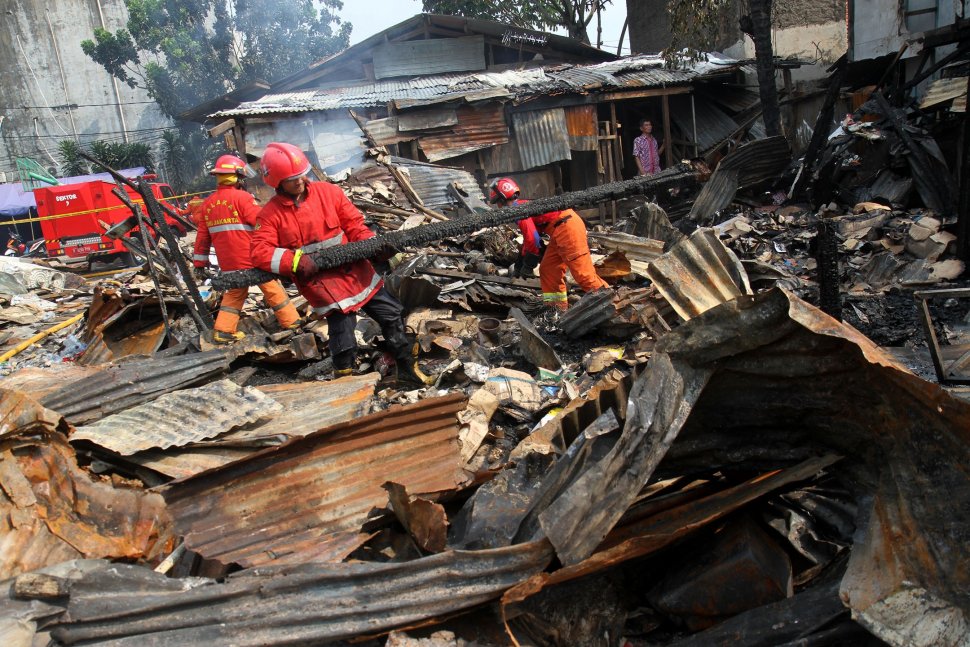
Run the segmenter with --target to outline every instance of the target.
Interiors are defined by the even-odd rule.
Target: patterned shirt
[[[661,170],[659,158],[658,145],[656,138],[651,135],[640,135],[634,139],[633,153],[640,161],[646,174],[651,175],[658,173]]]

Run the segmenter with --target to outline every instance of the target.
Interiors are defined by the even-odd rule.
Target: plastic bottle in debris
[[[73,333],[65,339],[61,352],[56,356],[62,361],[72,361],[86,349],[87,345],[79,339]]]

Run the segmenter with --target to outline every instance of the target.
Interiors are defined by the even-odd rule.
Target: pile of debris
[[[836,230],[846,314],[866,315],[858,300],[952,280],[964,270],[953,256],[949,219],[906,200],[875,202],[886,194],[856,181],[849,204],[832,197],[816,208],[761,189],[788,163],[786,146],[774,139],[755,142],[728,155],[709,178],[695,165],[668,169],[660,178],[547,199],[564,203],[623,198],[626,217],[614,227],[591,227],[590,241],[597,270],[613,287],[575,298],[566,314],[554,318],[542,309],[537,277],[513,277],[515,212],[486,212],[471,178],[449,179],[449,202],[414,201],[420,170],[403,171],[385,158],[345,181],[345,189],[374,225],[403,250],[383,269],[388,287],[404,304],[422,368],[435,384],[409,391],[390,381],[376,323],[362,316],[355,331],[365,357],[355,374],[334,380],[325,320],[284,331],[254,297],[246,302],[242,341],[227,347],[208,343],[205,316],[219,298],[211,285],[188,285],[174,260],[191,249],[191,238],[149,251],[159,262],[92,283],[36,264],[12,264],[0,286],[0,334],[7,347],[0,383],[0,569],[8,584],[0,630],[9,644],[194,644],[571,645],[967,644],[970,576],[961,546],[970,545],[970,404],[912,373],[887,349],[810,304],[819,299],[820,224]],[[638,195],[645,186],[680,216],[672,223],[661,206]]]

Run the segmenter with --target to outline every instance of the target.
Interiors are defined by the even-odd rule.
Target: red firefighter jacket
[[[228,271],[248,269],[254,267],[250,254],[252,233],[260,208],[253,196],[244,190],[231,186],[221,186],[200,205],[195,218],[197,233],[193,256],[194,267],[204,267],[208,264],[210,244],[214,248],[221,270]]]
[[[517,221],[518,225],[523,237],[523,242],[521,250],[522,255],[528,254],[539,255],[541,252],[541,239],[540,235],[547,224],[559,219],[562,212],[558,211],[554,211]],[[514,204],[523,204],[528,201],[519,200]]]
[[[295,277],[293,266],[295,251],[302,248],[305,253],[367,239],[375,235],[364,223],[362,216],[339,187],[325,182],[312,182],[307,184],[307,191],[299,201],[282,194],[277,194],[263,207],[258,216],[252,241],[252,258],[257,267],[284,276],[293,277],[300,292],[309,302],[315,313],[325,315],[338,309],[345,313],[359,310],[382,286],[384,282],[368,260],[360,260],[319,272],[308,281],[303,281]]]

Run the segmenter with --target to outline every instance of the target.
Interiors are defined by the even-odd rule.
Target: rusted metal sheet
[[[398,114],[398,126],[401,131],[412,131],[455,126],[459,123],[455,107],[448,107],[409,111]]]
[[[126,457],[130,461],[176,479],[185,479],[205,471],[217,468],[247,457],[266,447],[278,446],[295,437],[301,437],[338,423],[362,417],[370,412],[373,393],[379,377],[375,372],[359,376],[350,376],[326,382],[307,382],[260,386],[256,388],[283,406],[282,413],[262,423],[231,431],[216,439],[197,444],[190,448],[170,449],[166,451],[148,450]]]
[[[570,149],[580,151],[594,151],[598,149],[597,105],[584,105],[564,108],[565,117]]]
[[[36,367],[24,367],[0,379],[0,388],[15,390],[31,396],[36,400],[40,401],[48,394],[60,389],[67,383],[74,382],[88,378],[100,372],[101,368],[85,367],[66,362],[42,368]]]
[[[528,169],[547,165],[558,161],[571,159],[569,134],[567,128],[565,113],[562,108],[540,111],[518,112],[512,114],[512,122],[523,168]]]
[[[435,209],[453,205],[454,201],[448,194],[448,186],[457,182],[465,191],[483,201],[485,197],[477,181],[472,174],[462,169],[428,164],[403,158],[392,157],[392,163],[396,166],[406,168],[411,185],[427,207]]]
[[[418,141],[430,162],[460,155],[492,146],[509,142],[509,130],[505,122],[503,105],[499,103],[486,103],[482,104],[460,106],[457,111],[459,123],[448,132],[423,134]]]
[[[115,289],[106,289],[98,285],[88,311],[86,326],[81,339],[89,345],[76,361],[81,365],[92,366],[103,364],[132,355],[151,355],[160,348],[166,334],[158,301],[155,297],[140,299],[127,305]],[[182,302],[172,302],[171,307],[180,308]]]
[[[747,276],[739,260],[718,238],[713,229],[698,229],[688,238],[673,246],[670,251],[652,262],[647,270],[649,278],[679,316],[686,320],[720,304],[751,292]]]
[[[152,558],[170,547],[171,522],[160,495],[94,481],[78,467],[73,451],[61,433],[38,433],[28,437],[20,435],[16,444],[0,451],[0,579],[78,557],[102,557],[135,559]]]
[[[104,368],[87,378],[70,383],[44,396],[41,403],[63,415],[73,424],[78,425],[93,421],[115,412],[153,399],[161,395],[202,381],[228,369],[230,358],[225,350],[214,350],[188,355],[130,362]]]
[[[124,565],[82,577],[79,582],[71,585],[68,611],[53,630],[54,639],[66,644],[107,641],[185,647],[230,644],[242,647],[288,642],[294,644],[324,644],[359,635],[377,634],[394,628],[454,613],[498,598],[505,590],[545,568],[552,555],[547,542],[538,542],[489,551],[451,551],[403,563],[308,564],[294,567],[255,569],[231,575],[223,582],[198,578],[174,580],[153,572]]]
[[[145,449],[178,447],[216,437],[234,428],[264,420],[283,411],[282,405],[257,389],[240,386],[228,380],[221,380],[197,388],[183,389],[173,393],[164,394],[155,400],[103,418],[91,424],[77,427],[70,437],[72,441],[86,440],[121,455],[129,455]]]
[[[225,563],[256,564],[308,548],[320,537],[342,531],[357,531],[373,507],[385,507],[388,494],[380,487],[390,479],[416,494],[456,488],[466,477],[459,467],[458,426],[457,415],[464,407],[464,394],[454,394],[384,411],[336,425],[216,470],[169,486],[163,493],[188,547],[207,558]]]
[[[52,432],[56,430],[67,431],[62,416],[42,406],[34,399],[22,392],[11,389],[0,388],[0,438],[25,433],[36,433],[42,431]]]
[[[398,117],[394,116],[381,119],[372,119],[363,124],[363,129],[365,133],[375,145],[381,146],[385,146],[415,139],[418,135],[415,133],[403,133],[399,131]]]

